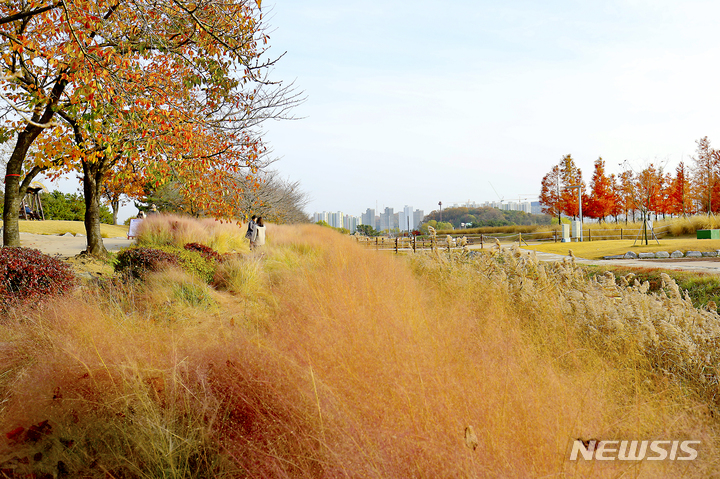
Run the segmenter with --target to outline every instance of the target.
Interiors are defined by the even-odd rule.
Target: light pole
[[[571,189],[576,188],[578,189],[579,207],[580,229],[579,241],[582,242],[583,240],[583,228],[582,205],[582,184],[578,185],[572,185],[567,187]]]
[[[442,222],[442,203],[440,200],[438,204],[440,208],[440,222]]]

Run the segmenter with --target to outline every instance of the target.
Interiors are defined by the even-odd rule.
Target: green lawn
[[[699,308],[704,307],[711,301],[720,304],[720,277],[713,274],[670,270],[658,268],[647,268],[629,267],[620,265],[614,266],[599,266],[592,265],[583,267],[587,270],[589,278],[610,271],[617,277],[633,273],[636,279],[641,282],[648,281],[651,292],[660,292],[662,288],[661,274],[666,274],[675,280],[682,291],[687,291],[694,305]]]
[[[85,227],[83,222],[79,221],[62,221],[58,220],[38,221],[31,221],[19,220],[20,231],[26,233],[54,235],[67,233],[68,232],[75,234],[80,233],[85,235]],[[123,225],[113,225],[101,224],[101,233],[104,238],[127,236],[128,227]],[[2,221],[0,221],[0,226],[2,225]]]
[[[572,250],[574,255],[581,258],[594,259],[601,259],[605,256],[624,254],[629,251],[637,253],[646,252],[666,251],[670,253],[676,250],[685,251],[713,251],[720,250],[720,240],[700,240],[692,238],[662,238],[659,243],[652,241],[646,246],[637,241],[633,247],[633,240],[608,240],[588,242],[558,243],[550,242],[536,245],[524,246],[524,248],[544,252],[567,255],[569,250]]]

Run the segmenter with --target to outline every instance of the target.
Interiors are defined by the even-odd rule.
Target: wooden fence
[[[503,243],[511,243],[516,242],[522,245],[547,241],[558,242],[562,240],[561,233],[557,231],[544,231],[533,233],[512,233],[456,235],[438,235],[434,237],[426,235],[407,237],[375,237],[355,236],[358,242],[365,247],[378,250],[391,251],[398,253],[425,251],[436,249],[450,250],[463,247],[461,245],[463,237],[467,245],[473,249],[490,247],[498,242]],[[611,239],[624,239],[629,240],[642,238],[643,230],[636,228],[594,229],[583,229],[583,241],[599,241]],[[666,236],[669,232],[667,225],[654,230],[655,236],[659,238]],[[648,229],[648,236],[652,239],[652,232]]]

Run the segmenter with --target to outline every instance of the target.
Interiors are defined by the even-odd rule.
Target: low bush
[[[115,264],[115,271],[129,274],[135,278],[140,278],[150,271],[156,271],[169,264],[178,264],[179,260],[177,255],[170,252],[155,248],[150,248],[140,247],[126,249],[120,252],[117,256]]]
[[[185,271],[202,279],[206,282],[211,282],[216,268],[217,262],[209,258],[197,251],[173,247],[174,246],[162,246],[160,250],[173,254],[178,258],[179,264]]]
[[[61,294],[71,290],[76,285],[76,279],[69,265],[59,260],[44,254],[37,250],[19,247],[2,247],[0,251],[0,305],[0,309],[12,303],[28,303],[37,301],[43,297]]]
[[[210,247],[199,243],[188,243],[184,245],[184,249],[191,251],[194,251],[199,253],[206,259],[218,262],[222,262],[223,258],[222,256]]]
[[[195,250],[178,248],[170,245],[166,245],[155,248],[143,247],[131,248],[124,250],[118,254],[115,264],[115,272],[126,272],[136,278],[140,278],[150,271],[159,271],[163,266],[172,265],[177,265],[187,272],[201,278],[207,282],[211,281],[215,271],[217,261],[210,256]],[[220,256],[215,253],[219,259]]]

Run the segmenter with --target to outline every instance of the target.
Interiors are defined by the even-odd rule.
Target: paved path
[[[44,253],[52,256],[57,255],[68,257],[76,256],[86,249],[87,243],[85,236],[74,236],[42,235],[20,232],[20,242],[21,246],[31,248],[38,249]],[[103,243],[108,251],[116,252],[123,248],[130,246],[134,240],[129,240],[125,237],[120,237],[116,238],[103,238]]]
[[[616,267],[653,268],[672,270],[698,272],[712,274],[720,274],[720,257],[711,259],[709,258],[689,259],[689,258],[666,260],[651,260],[629,259],[607,260],[594,260],[581,258],[576,256],[576,262],[580,264],[604,266]],[[537,256],[540,261],[549,262],[561,261],[569,256],[535,251]],[[394,246],[387,244],[378,250],[390,252],[394,251]],[[480,250],[482,245],[476,244],[467,246],[471,250]],[[488,249],[494,247],[494,244],[486,243],[482,249]],[[509,248],[513,245],[509,243],[501,243],[503,248]],[[531,252],[534,250],[523,249],[522,251]],[[400,251],[407,251],[407,247],[406,249]],[[428,248],[424,251],[430,251]]]
[[[700,272],[714,274],[720,274],[720,261],[714,261],[707,259],[692,260],[686,259],[682,259],[670,261],[662,261],[631,259],[609,260],[592,260],[576,257],[576,262],[582,264],[604,266],[650,268],[654,268]],[[540,252],[536,252],[537,256],[539,260],[548,262],[561,261],[569,256]],[[522,251],[533,251],[524,249]]]

